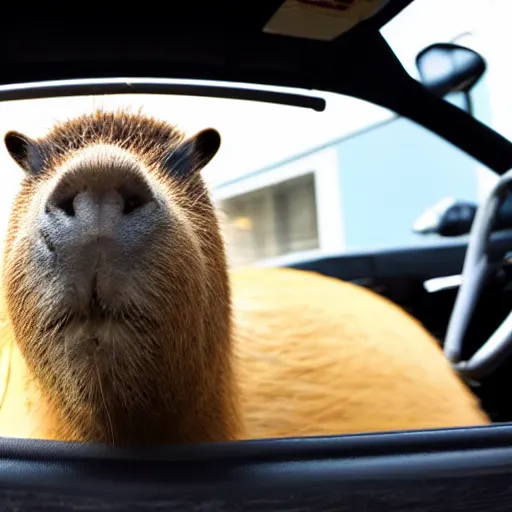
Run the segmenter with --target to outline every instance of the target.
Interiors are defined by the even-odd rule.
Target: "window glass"
[[[190,134],[211,125],[222,134],[221,150],[203,172],[212,195],[223,216],[230,260],[233,265],[274,264],[309,257],[431,244],[453,243],[454,239],[416,234],[413,230],[414,221],[428,208],[449,197],[477,202],[486,184],[481,175],[495,176],[471,157],[422,127],[385,109],[355,98],[312,91],[326,99],[327,108],[322,112],[296,107],[217,98],[155,95],[123,95],[42,99],[0,103],[0,131],[19,130],[31,136],[43,135],[55,122],[98,107],[110,109],[128,107],[170,121]],[[22,175],[2,145],[0,152],[0,162],[4,169],[0,221],[6,226],[10,204]]]

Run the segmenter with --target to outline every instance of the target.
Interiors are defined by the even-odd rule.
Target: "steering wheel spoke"
[[[451,316],[447,333],[445,338],[444,351],[446,356],[451,363],[456,364],[460,362],[461,355],[464,336],[466,332],[469,321],[474,311],[476,304],[476,299],[480,293],[487,279],[489,267],[485,256],[475,263],[471,275],[463,271],[461,283],[457,297]]]

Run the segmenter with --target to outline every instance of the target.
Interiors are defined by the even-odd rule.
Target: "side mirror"
[[[425,48],[416,55],[416,65],[423,85],[434,94],[443,97],[449,93],[462,92],[467,102],[466,109],[470,115],[472,110],[469,96],[469,92],[486,71],[486,62],[480,54],[466,47],[451,43],[436,43]]]
[[[413,226],[413,232],[424,235],[435,234],[445,237],[452,237],[464,235],[469,233],[477,210],[477,205],[473,203],[464,201],[458,201],[452,198],[445,198],[426,210],[416,221]]]

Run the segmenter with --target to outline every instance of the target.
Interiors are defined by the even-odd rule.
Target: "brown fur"
[[[260,269],[237,270],[231,274],[235,331],[237,335],[236,349],[242,400],[241,406],[248,437],[253,438],[302,436],[484,425],[490,422],[473,395],[454,373],[438,344],[418,322],[393,303],[364,288],[313,273],[288,269]]]
[[[185,143],[183,135],[170,125],[139,115],[99,112],[61,124],[38,143],[42,172],[27,177],[14,205],[5,246],[3,278],[5,302],[0,326],[4,361],[9,356],[10,374],[0,413],[0,435],[119,443],[185,442],[216,441],[246,438],[326,434],[488,423],[474,398],[453,373],[433,339],[405,313],[383,299],[357,287],[304,272],[265,269],[240,271],[232,273],[235,329],[232,333],[231,298],[223,244],[217,218],[199,173],[203,163],[195,152],[187,164],[192,170],[185,179],[163,169],[163,161]],[[131,272],[115,270],[111,261],[108,273],[95,282],[112,303],[92,306],[86,291],[65,287],[62,274],[38,265],[34,246],[41,243],[38,220],[43,202],[54,196],[64,197],[69,187],[80,179],[102,185],[122,178],[117,165],[132,168],[163,197],[172,222],[164,223],[148,246],[152,249],[132,263]],[[100,321],[106,341],[97,348],[84,333],[96,328]],[[66,331],[81,342],[67,343]],[[80,176],[86,162],[87,174]]]
[[[162,171],[163,161],[184,142],[183,134],[163,122],[133,114],[98,112],[57,126],[46,138],[38,142],[44,156],[44,168],[37,176],[28,176],[15,202],[6,240],[3,278],[8,320],[21,355],[32,378],[32,386],[42,398],[43,405],[31,407],[51,411],[52,421],[43,427],[43,436],[51,438],[119,443],[136,442],[194,442],[236,438],[239,430],[236,384],[232,381],[231,310],[225,254],[214,211],[199,173],[192,171],[185,181]],[[109,340],[96,350],[88,340],[74,344],[65,341],[63,333],[96,322],[94,311],[81,301],[82,289],[68,290],[63,288],[61,273],[41,269],[36,260],[39,239],[37,215],[41,215],[41,204],[77,172],[72,161],[91,145],[102,143],[107,164],[103,174],[90,169],[83,177],[107,181],[116,179],[117,153],[113,161],[108,153],[122,147],[133,158],[152,187],[161,193],[171,217],[149,242],[152,250],[137,262],[131,262],[133,270],[122,275],[111,268],[98,281],[98,286],[111,287],[106,293],[114,297],[102,326]],[[200,169],[201,163],[193,155],[188,165]],[[128,262],[133,256],[123,255]]]

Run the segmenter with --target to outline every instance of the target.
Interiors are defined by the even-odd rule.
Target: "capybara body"
[[[240,370],[241,410],[250,438],[303,436],[480,425],[491,423],[471,391],[456,376],[435,339],[413,318],[392,302],[362,287],[314,273],[289,269],[255,268],[232,272],[231,277],[236,338],[235,352]]]
[[[220,134],[208,128],[189,138],[172,126],[139,113],[99,111],[59,124],[45,137],[36,140],[14,131],[5,135],[6,148],[26,174],[11,214],[3,258],[2,360],[4,385],[0,413],[0,435],[122,444],[209,442],[262,437],[310,435],[483,424],[489,422],[472,395],[456,377],[433,340],[420,325],[391,303],[358,287],[310,273],[280,269],[249,269],[228,273],[225,251],[217,216],[200,173],[220,148]]]

